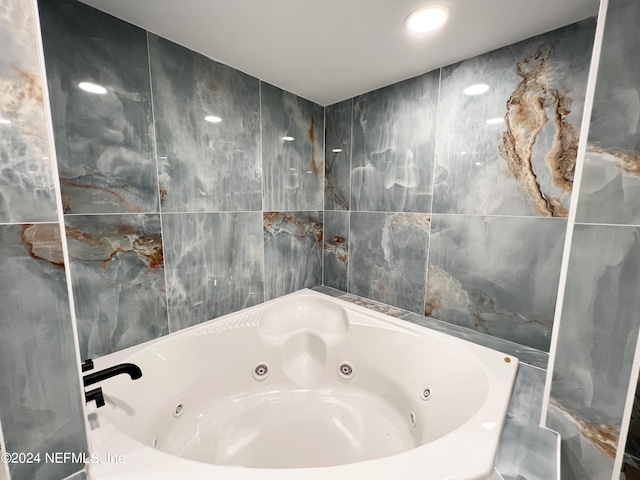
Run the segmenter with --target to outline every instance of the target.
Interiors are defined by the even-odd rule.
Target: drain
[[[173,414],[174,417],[177,418],[182,415],[184,409],[183,408],[183,404],[179,403],[174,407]]]
[[[254,368],[253,373],[253,377],[257,380],[264,380],[268,377],[269,373],[269,367],[267,363],[260,363]]]
[[[420,396],[420,398],[425,401],[430,399],[432,396],[432,388],[430,387],[426,387],[421,391]]]
[[[352,378],[354,374],[353,370],[353,366],[348,362],[344,362],[340,364],[338,368],[338,372],[339,376],[343,378],[348,380]]]

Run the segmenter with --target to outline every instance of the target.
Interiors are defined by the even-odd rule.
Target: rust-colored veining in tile
[[[162,205],[165,201],[167,196],[167,191],[163,184],[160,181],[159,184],[159,192],[160,202]]]
[[[310,129],[309,127],[308,133],[311,144],[311,164],[310,166],[311,170],[317,178],[319,171],[316,161],[315,142],[316,138],[315,133],[315,120],[313,116],[311,116]]]
[[[640,176],[640,152],[627,152],[615,150],[604,149],[598,146],[591,144],[589,144],[587,148],[588,152],[609,155],[617,162],[618,169],[619,168],[626,173],[637,176]]]
[[[416,227],[427,232],[427,234],[430,230],[430,215],[426,214],[404,213],[396,213],[391,219],[390,226],[391,230],[395,231],[398,226],[411,226]]]
[[[324,245],[324,249],[326,252],[334,254],[338,259],[341,262],[346,265],[348,262],[348,243],[343,236],[334,236],[333,238],[327,241]]]
[[[344,210],[350,210],[346,200],[341,197],[336,191],[336,188],[334,184],[334,174],[333,169],[336,164],[336,161],[339,156],[339,152],[332,152],[328,159],[325,152],[325,190],[327,195],[334,203],[338,205]],[[325,146],[327,142],[327,129],[325,129]]]
[[[164,266],[162,240],[160,234],[146,234],[134,226],[118,224],[107,235],[97,236],[84,231],[76,226],[66,226],[67,237],[81,243],[93,252],[100,252],[104,254],[94,256],[90,259],[84,258],[70,251],[70,257],[82,261],[91,261],[100,262],[104,268],[118,253],[132,252],[142,259],[146,266],[145,272],[147,273]]]
[[[85,185],[74,182],[68,179],[60,178],[61,185],[72,188],[89,189],[95,190],[106,193],[111,196],[115,197],[120,203],[128,208],[128,213],[142,213],[143,209],[135,205],[122,195],[107,188],[94,185]],[[63,191],[62,193],[63,207],[63,213],[72,213],[73,203],[68,201],[72,198],[68,193]]]
[[[306,239],[309,235],[313,235],[317,243],[322,243],[323,239],[323,225],[310,215],[305,222],[291,214],[282,212],[263,212],[263,227],[265,231],[273,235],[281,233],[285,233],[298,238],[302,240]]]
[[[606,424],[601,424],[591,423],[585,420],[580,416],[568,410],[554,397],[550,397],[550,403],[562,411],[564,414],[569,416],[582,435],[598,448],[602,453],[612,461],[614,461],[616,456],[618,440],[619,440],[619,430],[617,426]]]
[[[32,224],[23,226],[22,239],[29,248],[29,253],[34,259],[47,261],[56,266],[64,269],[64,263],[63,254],[60,231],[58,224]]]
[[[522,183],[534,201],[536,209],[541,215],[551,217],[566,217],[568,212],[560,200],[543,192],[533,168],[532,162],[533,148],[539,134],[548,121],[545,108],[550,107],[554,110],[553,124],[555,129],[553,144],[545,158],[545,163],[551,172],[553,185],[571,194],[577,153],[578,135],[573,126],[568,120],[572,99],[550,86],[547,64],[553,53],[552,47],[544,44],[533,55],[517,64],[517,72],[522,80],[507,102],[506,127],[500,147],[501,154],[513,175]]]

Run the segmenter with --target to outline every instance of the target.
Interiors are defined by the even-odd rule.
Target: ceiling
[[[286,0],[82,0],[83,2],[272,84],[323,105],[328,105],[354,96],[554,29],[597,14],[599,0]],[[403,28],[404,19],[415,9],[428,4],[444,4],[452,10],[449,22],[436,32],[410,35]]]

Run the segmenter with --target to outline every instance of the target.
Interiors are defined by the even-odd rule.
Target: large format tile
[[[353,98],[339,103],[326,107],[325,114],[325,210],[349,210],[350,198],[350,175],[351,167]]]
[[[593,476],[589,464],[602,464],[601,457],[608,461],[610,475],[623,416],[638,333],[639,324],[636,313],[640,310],[640,297],[638,293],[638,273],[640,269],[640,227],[630,227],[577,224],[574,232],[557,347],[551,394],[557,407],[557,414],[550,416],[549,427],[561,431],[566,430],[570,435],[562,440],[564,448],[573,459],[570,464],[573,475],[566,478],[594,479],[603,477]],[[579,472],[587,471],[583,478]],[[586,449],[587,442],[593,445]]]
[[[324,125],[324,110],[321,106],[261,81],[261,103],[262,149],[264,188],[264,211],[314,211],[323,209],[324,163],[323,135]]]
[[[80,352],[82,359],[99,357],[161,336],[168,333],[163,251],[159,214],[66,216],[65,221],[76,312]]]
[[[32,5],[28,0],[1,0],[0,6],[0,100],[0,223],[40,221],[55,221],[57,217],[54,193],[54,177],[52,172],[42,88],[42,74],[38,56]]]
[[[323,284],[346,292],[348,284],[347,279],[348,271],[349,249],[349,212],[335,211],[324,211],[324,255]]]
[[[59,173],[65,211],[69,213],[121,213],[158,211],[158,191],[153,141],[152,111],[146,35],[145,31],[76,1],[62,0],[58,1],[40,1],[40,8],[47,75],[53,118]],[[79,82],[91,82],[107,88],[106,94],[89,93],[78,88]]]
[[[225,213],[163,214],[163,229],[167,278],[167,288],[170,328],[171,332],[260,303],[264,300],[263,277],[262,212]]]
[[[577,215],[577,221],[587,223],[640,224],[640,81],[640,62],[637,55],[637,46],[640,41],[640,4],[636,1],[611,1],[609,4],[598,72],[596,91],[588,136],[589,144],[582,175]]]
[[[198,212],[262,210],[262,197],[260,146],[260,116],[259,83],[257,79],[155,35],[149,34],[149,51],[151,67],[155,124],[156,128],[162,210],[169,212]],[[222,120],[216,123],[204,120],[208,116],[215,116]]]
[[[59,451],[88,452],[81,409],[81,395],[62,253],[60,233],[58,224],[0,226],[0,289],[3,293],[0,317],[0,416],[7,452],[55,452]],[[10,464],[13,479],[48,478],[61,478],[81,469],[79,464],[50,465],[44,463],[36,464]]]
[[[539,426],[546,374],[544,370],[520,364],[496,461],[496,468],[505,480],[560,480],[557,476],[557,445],[559,440],[557,434]]]
[[[578,141],[596,21],[589,19],[450,66],[442,69],[440,106],[438,116],[437,161],[435,176],[433,212],[458,213],[550,216],[567,217],[573,181]],[[474,96],[465,95],[464,88],[481,83],[490,86],[486,93]]]
[[[312,288],[322,284],[323,234],[323,212],[319,211],[312,212],[264,212],[263,217],[263,224],[265,267],[265,301],[305,288]]]
[[[540,350],[548,351],[550,342],[566,225],[566,220],[518,217],[496,217],[445,215],[433,214],[425,315],[444,320]]]
[[[351,216],[349,272],[349,292],[417,313],[424,312],[424,302],[430,222],[428,214],[352,212]]]
[[[352,210],[365,211],[379,211],[430,212],[439,84],[439,70],[431,72],[354,98],[353,129],[353,150],[351,180]]]

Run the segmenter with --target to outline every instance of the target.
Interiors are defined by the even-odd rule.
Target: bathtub
[[[123,374],[101,382],[106,402],[103,408],[87,405],[92,456],[87,468],[91,479],[216,480],[398,480],[478,480],[492,478],[493,466],[518,367],[516,358],[309,290],[303,290],[95,360],[96,370],[128,361],[141,367],[143,377],[134,381]]]

